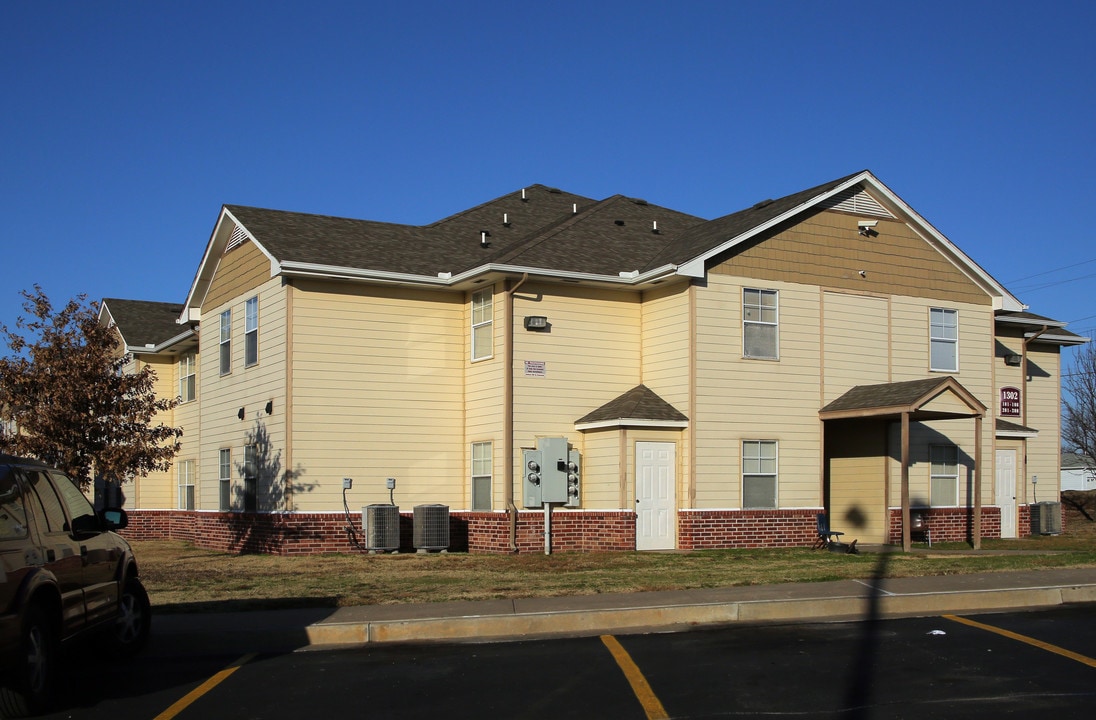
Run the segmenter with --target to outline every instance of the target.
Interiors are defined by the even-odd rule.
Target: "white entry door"
[[[636,442],[636,546],[637,550],[675,549],[675,517],[676,495],[675,485],[676,443],[650,442]]]
[[[996,450],[995,486],[996,502],[1000,509],[1001,515],[1001,538],[1017,538],[1016,463],[1016,450]]]

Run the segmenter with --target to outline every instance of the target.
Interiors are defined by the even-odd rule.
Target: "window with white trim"
[[[257,511],[258,507],[257,489],[259,469],[258,464],[258,447],[254,444],[247,444],[244,449],[243,496],[243,511]]]
[[[195,488],[194,465],[193,460],[184,460],[179,462],[177,470],[178,476],[178,505],[179,509],[188,510],[195,510]]]
[[[231,309],[222,312],[220,316],[219,357],[220,374],[225,375],[231,373]]]
[[[775,509],[777,505],[778,442],[774,440],[747,440],[742,442],[742,509]]]
[[[245,331],[244,338],[245,346],[244,350],[245,354],[245,367],[254,366],[258,361],[258,296],[247,299],[245,306]]]
[[[958,361],[957,346],[958,342],[957,323],[957,311],[953,309],[935,308],[930,308],[930,370],[937,371],[958,372]]]
[[[231,480],[232,476],[231,449],[222,447],[219,451],[219,510],[223,512],[231,510]]]
[[[471,445],[471,510],[492,510],[492,442],[478,442]]]
[[[743,356],[747,358],[768,359],[778,359],[778,291],[744,288],[742,309],[743,325]]]
[[[958,448],[954,445],[932,445],[930,449],[930,480],[929,497],[930,505],[934,507],[956,507],[959,503],[959,475]]]
[[[180,402],[184,403],[196,400],[196,355],[193,351],[181,355],[179,361],[179,394]]]
[[[475,361],[489,358],[493,356],[493,287],[473,293],[471,301],[471,360]]]

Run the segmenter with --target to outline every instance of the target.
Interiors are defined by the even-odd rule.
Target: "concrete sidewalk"
[[[1096,569],[1084,568],[884,579],[877,584],[870,579],[692,590],[508,600],[261,611],[229,613],[154,614],[150,653],[218,652],[231,653],[290,651],[303,648],[392,642],[518,639],[559,635],[589,635],[675,629],[740,622],[786,622],[820,620],[851,620],[870,616],[907,616],[985,612],[1096,602]]]

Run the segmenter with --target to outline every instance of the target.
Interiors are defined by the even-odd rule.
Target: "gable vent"
[[[236,225],[232,233],[225,249],[225,253],[237,247],[247,240],[247,235],[242,226]]]
[[[856,214],[887,218],[895,217],[874,198],[861,188],[856,187],[848,190],[833,198],[825,205],[823,209],[831,209]]]

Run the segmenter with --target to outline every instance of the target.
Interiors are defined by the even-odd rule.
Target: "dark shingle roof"
[[[635,420],[677,422],[687,421],[687,417],[644,385],[639,385],[595,410],[578,420],[576,424],[585,424],[605,422]]]
[[[909,381],[871,385],[855,386],[840,397],[828,404],[820,410],[821,415],[852,417],[857,416],[897,414],[908,411],[915,413],[915,419],[926,419],[930,417],[964,417],[982,413],[974,411],[976,407],[984,408],[978,400],[961,386],[953,376],[941,376]],[[972,410],[968,413],[956,413],[948,411],[935,411],[922,407],[929,401],[949,389]]]
[[[103,300],[103,304],[107,309],[125,343],[131,347],[156,346],[185,332],[186,328],[176,323],[183,310],[183,305],[175,303],[155,302],[108,298]]]

